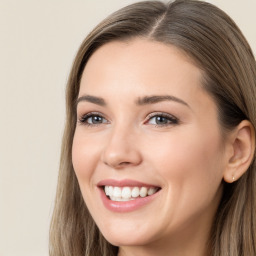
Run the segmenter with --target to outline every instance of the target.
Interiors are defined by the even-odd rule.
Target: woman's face
[[[216,105],[207,92],[201,88],[202,73],[187,56],[175,47],[140,39],[127,42],[111,42],[98,49],[90,58],[83,72],[77,106],[78,119],[73,142],[72,156],[74,168],[84,200],[95,222],[108,241],[117,246],[148,245],[166,240],[170,241],[206,239],[222,193],[221,184],[226,162],[225,143],[222,138],[218,121]]]

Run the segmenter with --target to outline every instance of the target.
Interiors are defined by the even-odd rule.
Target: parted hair
[[[219,122],[222,128],[223,134],[232,130],[243,120],[250,120],[255,130],[256,124],[256,69],[255,58],[249,45],[234,21],[225,13],[215,6],[205,2],[193,0],[178,0],[173,2],[165,3],[158,1],[143,1],[125,7],[114,13],[101,22],[86,38],[81,45],[74,60],[67,85],[66,94],[66,122],[62,145],[58,183],[54,209],[50,229],[50,256],[117,256],[118,248],[110,244],[102,235],[91,216],[82,197],[72,163],[71,155],[73,138],[77,120],[76,111],[76,102],[78,95],[82,73],[89,58],[100,46],[112,41],[127,41],[137,37],[174,46],[187,54],[202,71],[203,77],[202,86],[212,97],[217,105]],[[210,256],[256,256],[256,176],[255,153],[250,167],[240,179],[231,184],[223,182],[224,189],[222,198],[213,223],[208,245]]]

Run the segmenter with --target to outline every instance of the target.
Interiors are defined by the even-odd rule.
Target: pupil
[[[94,116],[92,120],[94,124],[97,123],[101,123],[102,122],[102,118],[98,116]]]
[[[158,118],[157,116],[156,122],[162,124],[164,123],[164,125],[167,121],[168,120],[164,117],[159,116]]]

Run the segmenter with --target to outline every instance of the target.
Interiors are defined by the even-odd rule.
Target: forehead
[[[161,95],[168,94],[182,99],[189,104],[194,100],[198,101],[199,93],[206,93],[202,88],[201,84],[202,76],[202,72],[187,55],[176,47],[158,42],[141,39],[135,39],[127,42],[113,41],[102,46],[94,52],[88,61],[83,72],[80,87],[79,96],[87,94],[105,98],[109,98],[113,101],[115,95],[120,98],[129,99],[134,102],[134,97],[142,97],[146,95]]]
[[[201,85],[202,71],[194,65],[191,59],[180,50],[173,46],[151,41],[144,39],[137,39],[126,42],[122,42],[116,41],[108,43],[100,47],[90,58],[86,65],[82,76],[81,85],[81,90],[96,90],[100,87],[102,91],[106,85],[111,85],[111,89],[116,88],[120,90],[120,87],[132,89],[134,85],[139,90],[141,84],[147,85],[147,89],[148,91],[157,89],[159,91],[164,91],[176,84],[195,82],[197,85]]]

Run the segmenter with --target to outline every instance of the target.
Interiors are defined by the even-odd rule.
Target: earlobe
[[[255,147],[255,132],[254,128],[251,123],[247,120],[243,120],[235,129],[232,133],[232,141],[231,139],[232,147],[232,155],[229,157],[227,165],[223,175],[224,180],[229,183],[231,183],[237,180],[246,172],[250,165],[252,161],[254,155]]]

